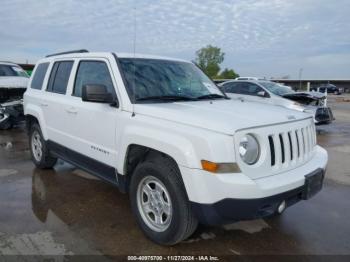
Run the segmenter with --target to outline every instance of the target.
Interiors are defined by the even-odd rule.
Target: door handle
[[[48,104],[46,103],[40,103],[40,106],[44,107],[48,107]]]
[[[70,108],[66,109],[66,112],[72,114],[77,114],[77,110],[76,109],[72,107],[73,108]]]

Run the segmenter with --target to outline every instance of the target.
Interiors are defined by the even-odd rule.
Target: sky
[[[84,48],[93,51],[133,52],[151,54],[194,60],[196,50],[210,44],[221,48],[225,55],[225,59],[221,67],[232,68],[242,76],[277,77],[287,76],[298,79],[300,70],[302,79],[350,79],[350,0],[198,0],[132,0],[128,1],[114,0],[1,0],[0,11],[0,60],[9,60],[19,63],[27,62],[34,63],[43,56],[51,53]]]

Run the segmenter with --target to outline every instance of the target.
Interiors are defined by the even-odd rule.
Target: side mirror
[[[112,94],[108,92],[107,87],[103,85],[95,84],[87,84],[82,86],[82,100],[85,101],[90,102],[105,103],[112,104],[116,103],[114,98]]]
[[[268,93],[264,91],[259,91],[257,94],[258,96],[263,97],[270,97]]]

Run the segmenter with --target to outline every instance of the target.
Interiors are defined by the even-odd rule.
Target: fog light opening
[[[282,201],[278,207],[277,211],[279,211],[277,212],[281,214],[285,209],[286,207],[286,202],[284,201]]]

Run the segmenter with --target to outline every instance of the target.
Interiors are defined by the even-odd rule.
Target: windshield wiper
[[[152,100],[169,101],[196,101],[197,99],[197,98],[185,96],[171,95],[165,95],[163,96],[151,96],[139,98],[136,99],[136,101],[148,101]]]
[[[208,95],[203,95],[196,98],[197,99],[201,100],[202,99],[212,99],[219,98],[223,98],[227,99],[227,97],[223,95],[217,94],[206,94]]]

